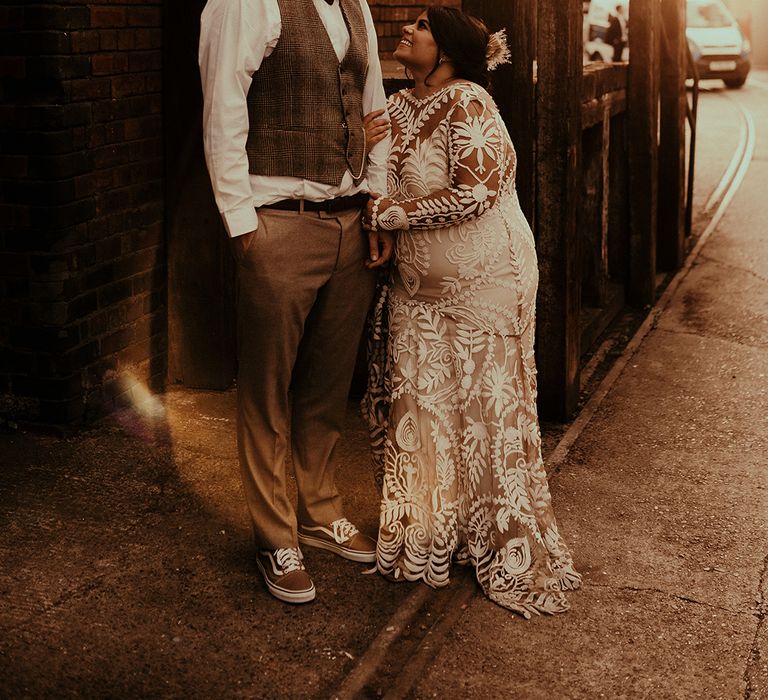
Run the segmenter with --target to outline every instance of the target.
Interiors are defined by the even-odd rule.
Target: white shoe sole
[[[332,552],[348,560],[360,563],[374,563],[376,560],[376,552],[363,552],[356,550],[352,550],[336,543],[331,543],[324,539],[305,534],[298,532],[298,543]]]
[[[263,565],[257,558],[256,563],[261,572],[262,576],[271,595],[283,602],[294,604],[298,604],[310,602],[314,600],[316,596],[316,590],[313,583],[311,588],[304,591],[292,591],[279,587],[270,580],[267,575]]]

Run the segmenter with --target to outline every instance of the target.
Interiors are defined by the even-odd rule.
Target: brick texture
[[[369,0],[369,4],[376,27],[379,45],[379,52],[382,59],[389,59],[400,38],[402,26],[414,20],[424,9],[427,4],[432,4],[457,7],[461,7],[461,0],[435,0],[429,3],[421,3],[410,0]]]
[[[0,15],[0,261],[0,419],[12,417],[47,423],[81,422],[111,409],[139,385],[160,390],[167,372],[167,330],[163,163],[162,0],[5,0]],[[410,0],[370,0],[383,58],[390,58],[404,24],[418,16],[424,5]],[[460,0],[442,0],[442,4],[460,6]]]
[[[21,0],[6,2],[0,14],[0,34],[4,48],[0,66],[0,292],[3,301],[0,328],[0,414],[57,424],[82,421],[112,408],[125,388],[140,383],[159,390],[165,375],[166,318],[162,127],[162,0],[135,0],[90,2]]]

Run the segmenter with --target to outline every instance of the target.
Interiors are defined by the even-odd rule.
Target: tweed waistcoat
[[[253,81],[247,97],[249,120],[249,133],[246,145],[250,173],[271,176],[294,176],[335,186],[340,185],[346,170],[350,170],[356,185],[364,178],[365,150],[365,134],[362,122],[362,96],[368,64],[367,31],[359,0],[339,0],[350,38],[349,49],[340,63],[312,0],[278,0],[281,17],[281,33],[277,45],[253,76]]]

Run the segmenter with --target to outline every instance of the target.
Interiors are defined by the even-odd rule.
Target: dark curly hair
[[[455,77],[473,82],[486,89],[490,87],[490,78],[486,62],[486,52],[490,33],[482,21],[453,7],[432,6],[427,8],[427,16],[433,37],[439,50],[453,64]],[[436,70],[439,64],[439,57],[432,71]]]

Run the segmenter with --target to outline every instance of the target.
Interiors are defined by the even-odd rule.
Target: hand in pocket
[[[241,262],[244,258],[251,244],[256,233],[256,230],[231,238],[231,243],[233,254],[237,262]]]

